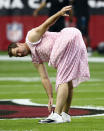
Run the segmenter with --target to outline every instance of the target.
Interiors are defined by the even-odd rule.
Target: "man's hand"
[[[54,98],[49,98],[48,105],[48,111],[51,112],[52,111],[53,99]]]
[[[59,12],[61,16],[69,16],[69,15],[72,10],[72,6],[67,6],[63,8],[59,11]],[[67,13],[68,12],[70,13]]]

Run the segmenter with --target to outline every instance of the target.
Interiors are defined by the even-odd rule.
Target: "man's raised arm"
[[[41,39],[42,35],[47,31],[49,27],[53,25],[59,17],[64,16],[69,16],[69,15],[65,13],[71,11],[72,7],[73,6],[67,6],[63,8],[55,14],[47,19],[44,23],[37,27],[33,29],[29,35],[29,39],[31,42],[35,42]]]

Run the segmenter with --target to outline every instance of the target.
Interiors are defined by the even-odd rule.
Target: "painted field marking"
[[[32,61],[30,56],[20,57],[13,57],[11,58],[7,55],[0,55],[0,61]],[[88,57],[88,61],[91,62],[97,62],[104,63],[104,58],[102,57]]]
[[[1,120],[5,119],[3,120],[10,119],[21,119],[26,118],[24,119],[31,118],[36,118],[34,119],[46,117],[49,115],[47,108],[49,106],[46,104],[40,104],[33,102],[29,99],[1,99],[0,102],[0,118]],[[104,116],[104,107],[100,107],[86,106],[71,106],[69,113],[70,113],[71,117],[89,117],[100,116]],[[53,105],[53,109],[55,106],[56,105]]]

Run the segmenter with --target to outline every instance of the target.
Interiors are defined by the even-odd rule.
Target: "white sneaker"
[[[64,122],[71,122],[71,118],[70,115],[66,114],[68,113],[62,112],[61,115],[62,117]]]
[[[51,118],[54,113],[54,111],[50,112],[52,113],[45,119],[51,119]]]
[[[43,120],[40,120],[39,123],[63,123],[64,122],[62,116],[58,115],[60,114],[54,113],[47,118]]]
[[[45,119],[40,120],[39,123],[43,123],[45,120],[50,119],[51,119],[51,118],[54,113],[54,111],[52,111],[50,115]]]

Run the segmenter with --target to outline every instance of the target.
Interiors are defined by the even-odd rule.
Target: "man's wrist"
[[[62,16],[61,11],[59,11],[57,12],[59,17]]]

